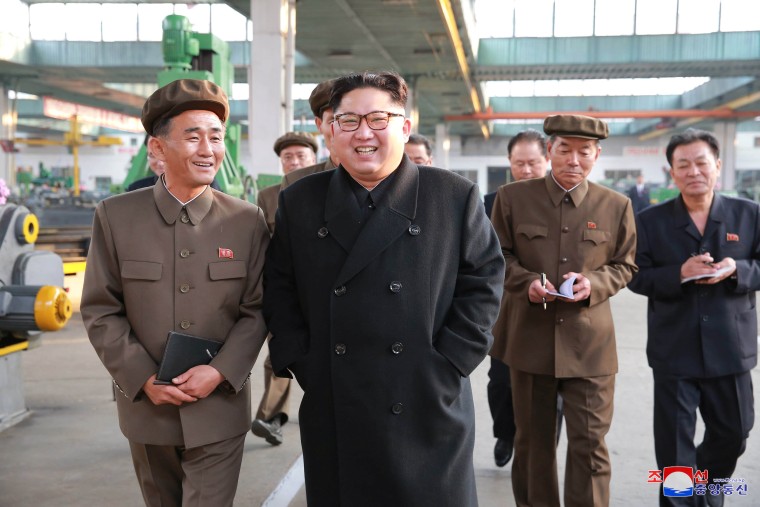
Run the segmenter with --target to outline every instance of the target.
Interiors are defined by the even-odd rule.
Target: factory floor
[[[109,377],[88,342],[78,309],[82,278],[80,274],[67,277],[66,282],[77,311],[63,331],[45,334],[40,348],[22,352],[25,399],[30,412],[24,420],[0,433],[0,507],[139,506],[142,500],[132,467],[127,442],[119,431]],[[611,506],[657,506],[658,487],[647,482],[649,469],[656,469],[652,438],[652,376],[646,361],[646,299],[625,290],[612,299],[617,335],[620,369],[616,382],[615,411],[611,430],[607,439],[612,461]],[[297,407],[303,393],[295,385],[291,421],[284,428],[285,444],[274,447],[248,433],[235,506],[306,506],[299,459],[300,453]],[[511,462],[506,468],[497,468],[493,462],[493,443],[486,392],[488,364],[487,360],[471,375],[475,398],[477,433],[475,448],[475,470],[481,507],[512,506],[514,502],[511,491]],[[733,477],[745,479],[748,485],[746,497],[734,495],[725,502],[728,507],[760,505],[760,433],[759,426],[750,435],[747,449]],[[253,372],[253,407],[257,406],[263,389],[262,366],[265,355],[263,350]],[[566,438],[563,434],[558,451],[560,465],[559,478],[563,478]],[[752,372],[755,385],[759,385],[758,370]]]

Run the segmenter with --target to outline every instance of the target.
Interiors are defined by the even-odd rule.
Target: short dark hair
[[[378,73],[366,72],[344,75],[336,79],[333,83],[329,104],[329,108],[336,112],[344,95],[349,92],[361,88],[376,88],[387,92],[391,97],[392,102],[401,107],[405,107],[408,93],[408,88],[406,82],[401,76],[394,72],[382,72]]]
[[[410,134],[409,138],[406,144],[424,145],[428,157],[432,156],[432,146],[430,142],[426,137],[419,134]]]
[[[520,132],[511,138],[508,144],[508,157],[511,157],[511,153],[515,145],[522,142],[529,143],[534,142],[538,144],[541,150],[543,156],[547,156],[547,146],[546,137],[539,131],[532,129],[528,129]]]
[[[703,130],[688,128],[683,132],[672,136],[666,148],[666,157],[669,164],[672,168],[672,159],[675,149],[680,146],[690,144],[701,141],[705,142],[710,148],[716,160],[718,160],[720,155],[720,150],[717,138],[711,133]]]

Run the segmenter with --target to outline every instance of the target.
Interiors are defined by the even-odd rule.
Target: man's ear
[[[159,160],[165,161],[165,152],[163,144],[159,138],[151,136],[148,143],[147,147],[149,152],[153,153],[154,157]]]
[[[404,143],[408,142],[410,134],[411,134],[411,121],[408,117],[404,119],[403,130],[403,135]]]

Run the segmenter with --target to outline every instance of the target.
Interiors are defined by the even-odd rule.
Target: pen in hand
[[[545,273],[541,273],[541,284],[543,289],[546,290],[546,285],[547,281]],[[546,300],[545,295],[543,298],[542,296],[543,309],[546,310]]]

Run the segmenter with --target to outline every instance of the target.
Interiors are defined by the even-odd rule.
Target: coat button
[[[180,287],[180,291],[181,293],[185,293],[189,292],[190,288],[190,285],[188,284],[182,284]]]
[[[564,319],[562,318],[558,318],[557,320],[557,324],[562,324],[564,321]]]
[[[702,316],[702,322],[707,322],[709,319],[710,318],[706,315]]]
[[[411,225],[408,230],[409,234],[413,236],[417,236],[421,233],[421,229],[419,225]]]
[[[402,352],[404,347],[402,343],[400,342],[396,342],[392,344],[391,349],[392,353],[397,355],[401,353]]]
[[[342,343],[337,343],[334,348],[334,351],[336,355],[344,355],[346,352],[346,345]]]
[[[318,230],[317,234],[320,239],[325,238],[329,233],[328,229],[325,227],[323,227]]]
[[[401,291],[402,287],[402,283],[398,281],[392,281],[389,287],[391,292],[395,293],[399,293]]]
[[[180,256],[181,258],[185,258],[189,257],[190,253],[191,252],[187,249],[182,249],[180,252]]]
[[[185,224],[189,223],[190,219],[189,219],[188,215],[183,213],[180,218],[181,222]]]
[[[394,403],[391,408],[391,412],[395,415],[400,415],[403,411],[403,404],[401,403]]]
[[[184,330],[188,329],[190,326],[190,322],[186,320],[182,320],[180,324],[180,327]]]
[[[564,263],[568,262],[568,258],[566,257],[562,257],[560,261],[562,263]]]
[[[339,296],[338,297],[345,295],[347,291],[347,288],[344,286],[340,286],[336,288],[335,287],[334,292],[335,296]]]
[[[569,203],[571,200],[569,196],[565,196],[563,199],[563,200],[565,203]]]
[[[562,228],[562,232],[565,233],[569,232],[569,227],[567,226],[563,226]]]

